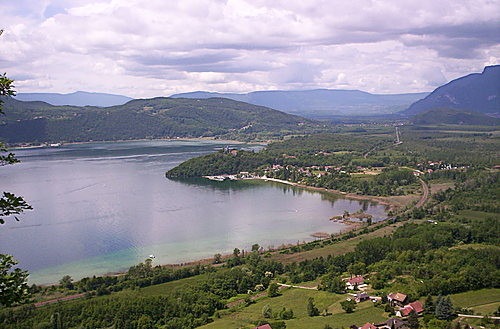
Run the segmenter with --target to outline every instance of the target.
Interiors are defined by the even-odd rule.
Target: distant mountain
[[[95,93],[80,91],[66,94],[52,93],[19,93],[14,97],[18,100],[25,101],[42,101],[54,105],[90,106],[104,107],[124,104],[133,99],[126,96],[102,93]]]
[[[475,125],[500,125],[500,119],[493,118],[484,114],[449,108],[437,108],[428,111],[422,112],[414,116],[411,120],[413,124],[452,124]]]
[[[203,99],[159,98],[133,100],[123,105],[102,108],[96,107],[55,106],[43,102],[23,102],[4,96],[5,103],[3,107],[6,115],[0,117],[0,140],[10,143],[106,140],[120,140],[149,138],[153,139],[160,138],[220,136],[227,138],[251,139],[281,136],[288,134],[301,134],[328,130],[323,124],[268,108],[222,98]]]
[[[454,80],[438,88],[425,98],[414,103],[407,109],[400,113],[408,115],[413,115],[418,113],[436,108],[448,107],[497,116],[499,115],[500,107],[500,65],[494,66],[486,66],[482,73],[474,73]]]
[[[258,91],[244,94],[228,93],[213,93],[200,91],[173,95],[170,97],[198,98],[222,97],[268,107],[290,113],[302,115],[308,117],[324,117],[325,114],[332,115],[372,115],[394,113],[406,108],[412,103],[427,96],[429,93],[387,94],[372,94],[357,90],[340,90],[319,89],[315,90],[293,91]]]

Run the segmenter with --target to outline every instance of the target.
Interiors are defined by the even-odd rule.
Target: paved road
[[[484,316],[474,315],[470,315],[458,314],[458,317],[469,318],[478,318],[482,319],[486,317]],[[500,317],[487,317],[490,319],[496,320],[500,320]]]

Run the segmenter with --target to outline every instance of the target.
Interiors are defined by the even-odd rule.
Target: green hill
[[[450,108],[436,108],[417,114],[412,119],[413,124],[453,124],[476,125],[496,125],[500,124],[500,119],[495,118],[491,117],[478,113],[474,113],[456,109]]]
[[[5,114],[0,122],[0,140],[10,143],[65,141],[118,140],[150,138],[203,137],[224,136],[228,138],[252,139],[274,137],[294,133],[301,133],[321,131],[327,129],[317,122],[264,107],[222,98],[200,99],[166,98],[158,98],[133,100],[123,105],[102,108],[94,107],[55,106],[42,102],[24,102],[9,98],[5,99],[4,110]]]

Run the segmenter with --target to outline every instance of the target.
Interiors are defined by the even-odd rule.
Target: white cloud
[[[499,44],[497,14],[500,8],[498,1],[484,0],[459,2],[450,0],[390,1],[352,0],[348,2],[323,0],[308,1],[298,0],[185,0],[181,1],[141,0],[48,0],[34,1],[23,0],[1,4],[6,14],[1,27],[7,31],[0,39],[0,63],[12,77],[31,77],[17,82],[19,92],[38,91],[68,92],[80,90],[121,93],[136,97],[149,97],[194,90],[246,92],[256,90],[322,88],[349,88],[383,93],[428,91],[448,80],[475,71],[480,71],[484,65],[498,62]]]

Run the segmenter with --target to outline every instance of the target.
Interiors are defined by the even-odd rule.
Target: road
[[[467,318],[478,318],[482,319],[486,317],[485,316],[475,315],[470,315],[458,314],[458,317]],[[489,319],[496,320],[500,320],[500,317],[488,317]]]
[[[297,286],[295,285],[290,285],[281,283],[277,283],[279,286],[284,287],[288,287],[304,289],[311,290],[318,290],[318,287],[317,286],[315,287]]]
[[[415,208],[419,208],[423,206],[425,202],[426,202],[429,195],[429,188],[427,184],[421,179],[419,177],[419,181],[422,186],[423,190],[423,194],[421,198],[415,206]]]

